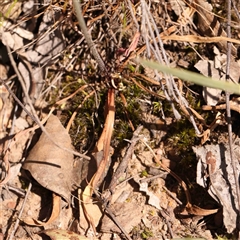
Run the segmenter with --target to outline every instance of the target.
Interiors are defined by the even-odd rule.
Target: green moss
[[[187,171],[192,164],[195,158],[192,150],[192,146],[196,145],[200,141],[196,136],[195,130],[194,130],[192,126],[187,119],[186,119],[181,120],[181,121],[173,123],[170,128],[167,135],[166,146],[168,146],[170,154],[170,158],[176,159],[177,161],[181,161],[182,167],[181,165],[182,171]]]
[[[157,113],[161,112],[162,108],[162,103],[159,101],[154,101],[152,102],[153,106],[153,114],[159,114]]]
[[[27,189],[29,185],[29,184],[28,180],[27,182],[25,178],[20,178],[20,181],[22,189]]]
[[[135,128],[141,123],[142,119],[142,112],[140,104],[138,99],[142,97],[144,93],[143,92],[139,87],[133,84],[127,84],[129,85],[124,84],[125,88],[123,89],[122,93],[126,99],[127,105],[126,107],[125,107],[121,97],[118,94],[116,97],[116,103],[115,101],[116,109],[116,115],[115,113],[116,118],[114,126],[114,132],[113,137],[115,146],[119,145],[120,148],[120,143],[127,144],[122,140],[126,139],[130,139],[132,135],[132,130],[128,120],[130,120]]]
[[[147,177],[148,176],[148,172],[145,170],[143,170],[140,175],[142,177]]]
[[[77,114],[69,132],[73,140],[73,144],[75,148],[84,151],[88,149],[89,145],[94,144],[100,137],[105,121],[104,111],[108,88],[103,85],[97,89],[97,93],[99,106],[96,106],[96,101],[95,96],[92,96],[83,102],[85,97],[92,91],[92,88],[85,88],[83,91],[79,92],[65,103],[58,108],[62,110],[62,114],[63,118],[62,121],[65,127],[75,110]],[[134,84],[129,83],[125,84],[121,92],[124,96],[126,98],[127,106],[125,107],[122,99],[116,90],[115,102],[116,110],[115,114],[114,131],[111,144],[114,147],[118,146],[120,148],[127,144],[123,139],[130,139],[132,136],[132,130],[129,123],[129,119],[135,128],[142,122],[142,112],[139,100],[140,98],[144,98],[144,91]],[[91,82],[91,77],[87,80],[78,79],[77,75],[68,73],[62,77],[61,85],[51,94],[51,104],[54,104],[58,100],[66,98],[88,82]],[[95,74],[90,65],[87,71],[89,75]]]
[[[130,63],[127,67],[130,71],[134,73],[136,68],[132,65]]]
[[[141,234],[141,238],[143,239],[147,239],[151,237],[153,237],[153,233],[150,229],[146,227],[147,228],[144,228],[143,232]]]

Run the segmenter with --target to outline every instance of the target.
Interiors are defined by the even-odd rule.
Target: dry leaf
[[[60,213],[61,203],[61,197],[55,194],[53,194],[53,207],[52,212],[50,218],[46,221],[48,222],[43,222],[39,220],[33,218],[29,216],[24,219],[23,218],[23,222],[29,225],[34,226],[47,226],[45,225],[50,224],[55,221],[58,217]]]
[[[93,200],[87,196],[84,196],[81,189],[79,189],[78,192],[79,192],[79,196],[82,196],[81,199],[82,200],[80,206],[79,205],[80,211],[80,227],[85,230],[89,228],[89,218],[90,218],[92,222],[90,223],[92,227],[93,223],[96,228],[101,218],[102,218],[102,212],[99,206],[95,203],[93,203]],[[84,202],[85,200],[85,199],[89,202]],[[87,215],[88,214],[90,215]]]
[[[189,202],[186,206],[186,209],[188,213],[193,215],[200,216],[207,216],[215,213],[218,212],[219,209],[203,209],[197,206],[193,205],[192,206]]]
[[[38,40],[34,49],[42,56],[40,63],[43,64],[48,60],[49,60],[61,52],[64,48],[64,44],[63,37],[61,33],[60,29],[56,28],[51,33],[45,34],[47,28],[48,28],[54,24],[56,24],[56,20],[60,18],[59,12],[54,12],[49,9],[47,9],[44,13],[43,18],[39,27],[39,34],[44,34],[42,38]]]
[[[226,77],[226,62],[227,58],[226,54],[221,54],[219,50],[215,47],[214,48],[214,52],[215,54],[214,61],[208,60],[200,60],[196,65],[195,63],[195,68],[196,68],[205,76],[211,77],[225,81]],[[207,105],[214,106],[218,103],[222,90],[212,88],[204,87],[203,90],[203,96],[207,104]],[[236,59],[232,58],[230,60],[230,77],[232,81],[237,83],[239,80],[240,74],[239,67],[239,63],[234,60]]]
[[[74,163],[73,154],[61,149],[57,146],[47,137],[45,133],[42,133],[37,143],[30,152],[28,157],[23,166],[24,169],[29,171],[35,180],[44,187],[52,191],[61,196],[70,204],[70,199],[72,187],[73,183],[79,184],[81,179],[81,164],[80,160]],[[66,130],[56,116],[51,115],[45,127],[47,131],[59,146],[61,146],[70,149],[72,148],[71,139]]]
[[[204,0],[196,0],[193,2],[193,6],[196,10],[196,12],[198,16],[197,27],[203,35],[211,37],[215,37],[221,35],[222,37],[226,37],[227,35],[217,18],[218,17],[213,14],[213,8],[211,4],[208,1]],[[224,41],[218,40],[217,44],[221,51],[222,50],[226,51],[227,49],[227,41],[222,42]],[[235,47],[233,45],[232,47],[232,52],[235,56],[237,52]]]
[[[24,131],[24,130],[15,135],[15,136],[12,141],[8,151],[8,157],[9,161],[16,163],[21,161],[19,160],[21,160],[23,156],[23,152],[25,151],[26,147],[26,145],[29,140],[32,136],[32,134],[28,131]]]
[[[183,13],[182,12],[186,9],[186,3],[185,5],[184,1],[180,0],[178,1],[174,0],[170,0],[169,3],[172,9],[178,17],[179,16]]]
[[[30,96],[35,99],[39,99],[40,98],[39,96],[42,91],[42,86],[44,85],[39,83],[42,82],[44,82],[44,72],[42,68],[43,67],[33,67],[30,69],[26,66],[26,62],[28,61],[25,61],[24,65],[21,61],[18,65],[18,68],[24,78],[26,85],[26,87],[30,93]],[[36,86],[33,88],[31,88],[32,85]],[[37,80],[38,82],[35,81]]]
[[[237,217],[237,209],[238,209],[236,205],[237,201],[236,190],[236,186],[234,178],[233,171],[230,159],[230,155],[228,147],[223,145],[206,145],[203,147],[194,147],[193,149],[196,154],[198,159],[197,172],[197,183],[203,187],[208,189],[208,193],[218,202],[223,206],[224,225],[230,234],[236,227]],[[215,157],[216,163],[215,161],[214,166],[215,172],[208,171],[208,166],[206,160],[207,152],[211,152]],[[237,169],[237,173],[239,176],[240,168],[239,163],[236,159],[240,159],[239,146],[234,147],[233,157],[236,161]],[[208,178],[210,178],[211,183],[208,185]],[[211,176],[208,175],[211,174]]]

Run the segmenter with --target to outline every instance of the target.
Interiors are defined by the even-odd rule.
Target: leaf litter
[[[222,144],[220,145],[207,145],[199,147],[194,147],[193,149],[196,154],[198,159],[197,172],[197,176],[196,180],[198,184],[207,189],[209,193],[223,208],[223,220],[224,224],[228,231],[228,232],[232,232],[235,226],[237,219],[236,203],[237,201],[235,181],[233,177],[233,170],[230,161],[230,155],[228,146]],[[239,146],[235,144],[234,149],[234,159],[239,159]],[[210,154],[210,158],[212,158],[214,162],[208,162],[208,154]],[[238,178],[240,171],[239,166],[237,163]],[[212,167],[208,168],[209,164]]]
[[[70,204],[71,191],[72,191],[74,185],[79,186],[81,181],[81,174],[80,176],[82,165],[80,160],[74,160],[74,156],[70,153],[65,151],[60,148],[61,146],[69,148],[73,148],[71,143],[71,139],[67,131],[56,116],[51,115],[48,120],[45,127],[46,129],[56,141],[60,147],[56,146],[43,132],[36,144],[30,152],[25,162],[24,161],[23,169],[28,170],[34,179],[41,185],[47,189],[61,196]]]
[[[130,113],[127,118],[131,124],[132,138],[120,151],[112,138],[113,124],[119,120],[114,108],[115,94],[120,93],[125,107],[132,102],[126,100],[124,91],[128,86],[119,87],[118,81],[125,79],[119,74],[110,79],[112,85],[108,91],[108,99],[105,106],[105,123],[100,138],[94,139],[95,149],[88,155],[94,155],[95,159],[88,162],[80,158],[74,158],[73,154],[63,149],[74,149],[70,135],[55,115],[51,115],[45,126],[56,146],[43,131],[37,143],[29,147],[35,128],[31,130],[32,122],[26,114],[13,106],[13,98],[4,85],[1,86],[0,111],[1,135],[4,145],[0,147],[4,159],[1,163],[1,194],[2,214],[1,237],[5,239],[44,239],[43,233],[54,239],[95,239],[112,239],[161,239],[191,236],[212,239],[225,227],[228,234],[233,234],[237,227],[237,193],[229,156],[229,149],[225,142],[221,145],[213,144],[215,131],[220,135],[225,135],[215,129],[224,124],[224,120],[219,125],[218,114],[210,126],[206,125],[207,116],[185,99],[189,94],[190,85],[183,87],[181,80],[174,80],[147,69],[143,79],[154,86],[147,86],[139,81],[142,73],[129,73],[130,78],[140,88],[158,99],[169,101],[173,112],[168,123],[164,114],[170,110],[165,109],[153,114],[152,99],[145,95],[138,99],[144,112],[140,118],[145,127],[137,128]],[[25,80],[25,86],[40,116],[44,117],[45,98],[50,98],[55,104],[53,89],[61,96],[59,79],[66,80],[64,75],[70,75],[67,69],[71,69],[78,82],[87,82],[85,76],[95,71],[93,66],[96,62],[89,63],[89,52],[83,43],[83,37],[76,41],[65,38],[57,26],[62,22],[69,21],[70,29],[64,25],[71,37],[74,26],[72,9],[65,19],[60,16],[66,13],[66,8],[72,8],[71,4],[51,3],[45,12],[38,9],[42,16],[37,23],[34,18],[29,18],[29,22],[23,21],[17,26],[12,23],[22,15],[35,16],[31,11],[34,1],[30,0],[24,3],[14,5],[16,13],[10,20],[3,21],[1,41],[20,57],[15,59],[18,69]],[[148,12],[144,0],[140,4],[123,2],[128,8],[125,16],[125,6],[113,5],[104,9],[106,15],[115,6],[121,19],[122,29],[127,34],[119,37],[129,38],[129,42],[122,49],[123,55],[119,54],[114,61],[130,68],[139,68],[131,60],[145,51],[150,55],[160,59],[155,47],[159,44],[159,38],[150,32],[146,16],[153,16],[158,19],[158,29],[165,46],[171,49],[169,43],[177,40],[180,47],[184,48],[187,43],[194,49],[198,43],[216,43],[211,56],[200,50],[202,55],[207,55],[206,59],[202,59],[194,66],[204,75],[224,79],[226,75],[226,41],[239,44],[237,39],[229,39],[224,31],[219,37],[220,22],[216,19],[216,30],[208,27],[214,19],[211,3],[197,1],[189,5],[184,1],[169,1],[168,10],[164,6],[165,2],[157,5],[152,1],[153,15]],[[175,151],[177,156],[178,147],[173,142],[183,140],[169,137],[169,133],[175,121],[180,120],[184,116],[189,119],[194,129],[203,140],[200,147],[197,143],[193,148],[198,160],[196,174],[196,182],[208,191],[209,205],[200,197],[197,202],[187,179],[190,172],[182,174],[177,167],[179,162],[171,160],[170,153]],[[98,86],[89,95],[87,88],[93,86],[88,84],[66,97],[61,108],[63,115],[72,110],[68,107],[71,98],[70,106],[82,92],[86,96],[73,115],[82,109],[85,101],[95,95],[95,101],[98,106]],[[203,110],[225,109],[227,104],[219,104],[222,100],[220,91],[207,88],[203,96],[207,105]],[[239,64],[236,60],[236,49],[233,45],[233,56],[230,61],[231,71],[230,76],[235,83],[239,80]],[[83,8],[91,27],[100,23],[90,3]],[[185,58],[184,54],[172,50],[168,51],[176,65],[180,65],[180,58],[189,64],[196,61]],[[168,18],[172,10],[177,15],[180,28],[165,22],[164,17],[159,18],[157,12]],[[0,55],[3,63],[1,81],[12,75],[6,60]],[[139,30],[137,18],[143,14],[145,19],[141,24],[146,31],[144,36]],[[113,15],[110,32],[115,32],[119,27],[118,20],[114,23],[118,15]],[[239,104],[237,100],[231,99],[232,109],[238,112]],[[58,58],[66,45],[69,57]],[[208,219],[219,230],[211,234],[212,227],[207,225]],[[105,39],[102,26],[97,38]],[[101,53],[104,61],[108,61],[105,49]],[[127,22],[124,27],[126,16],[131,17],[134,23]],[[79,75],[79,64],[84,69],[80,75],[83,79],[77,79]],[[103,44],[98,39],[95,42],[102,51]],[[124,72],[111,62],[112,69]],[[28,105],[24,95],[22,100],[28,111]],[[11,78],[7,81],[15,93]],[[237,144],[233,154],[238,159]],[[118,35],[112,35],[113,46]],[[76,55],[72,49],[82,49]],[[197,34],[196,27],[202,32],[203,36]],[[68,127],[75,124],[73,117]],[[193,18],[194,14],[198,16],[197,23]],[[44,104],[38,104],[42,97]],[[207,140],[210,144],[202,146]],[[240,165],[236,162],[238,173]],[[59,66],[60,71],[53,73]],[[189,35],[190,28],[194,35]],[[104,75],[109,81],[109,74]],[[159,127],[158,122],[165,122]],[[167,27],[163,32],[162,25]],[[168,147],[169,152],[163,150]],[[79,61],[78,56],[84,60]],[[172,141],[172,146],[167,144]]]

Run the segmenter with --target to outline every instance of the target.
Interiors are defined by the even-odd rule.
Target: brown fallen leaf
[[[215,213],[218,212],[219,209],[203,209],[195,205],[191,205],[190,203],[187,203],[186,208],[187,212],[190,214],[198,216],[207,216]]]
[[[56,220],[59,215],[61,206],[61,197],[55,194],[53,194],[53,207],[52,212],[50,218],[46,221],[48,222],[43,222],[39,220],[32,218],[29,216],[23,219],[23,222],[31,226],[44,226],[48,224],[50,224]]]
[[[29,171],[34,179],[41,185],[51,191],[59,195],[65,199],[69,204],[70,202],[71,192],[73,184],[79,185],[81,178],[81,172],[82,162],[79,160],[74,162],[73,154],[66,151],[62,149],[57,146],[47,137],[45,133],[42,133],[37,143],[30,152],[23,166],[24,169]],[[73,149],[71,143],[71,139],[66,130],[56,116],[51,115],[47,122],[45,127],[47,131],[52,137],[59,146],[64,147],[69,149]]]
[[[197,166],[196,181],[201,187],[207,188],[208,192],[212,198],[222,206],[223,218],[223,223],[229,233],[233,232],[238,222],[237,218],[238,214],[238,211],[236,207],[237,197],[237,192],[238,184],[236,184],[234,177],[234,170],[231,163],[231,155],[236,161],[236,173],[239,180],[240,166],[237,159],[240,159],[239,146],[238,144],[233,144],[233,152],[231,153],[230,152],[228,144],[222,145],[224,144],[211,144],[197,147],[193,147],[193,151],[195,152],[198,162]],[[210,184],[207,182],[210,181]]]
[[[235,42],[230,40],[225,41],[227,36],[227,34],[224,30],[221,23],[219,22],[218,18],[213,12],[213,8],[212,4],[205,0],[194,0],[191,5],[196,11],[197,16],[198,20],[197,23],[197,27],[200,32],[202,36],[215,37],[221,36],[219,37],[223,38],[218,40],[220,41],[216,41],[216,43],[220,49],[221,50],[227,51],[227,41],[231,42]],[[237,54],[237,49],[232,44],[232,54],[235,55]],[[225,38],[225,40],[222,39]]]

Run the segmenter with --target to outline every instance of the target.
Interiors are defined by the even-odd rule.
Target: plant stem
[[[78,0],[73,0],[73,5],[76,12],[77,17],[79,25],[80,25],[82,32],[89,47],[93,56],[97,62],[101,71],[104,73],[106,73],[107,72],[106,67],[94,44],[90,34],[89,33],[84,19],[80,4]]]

